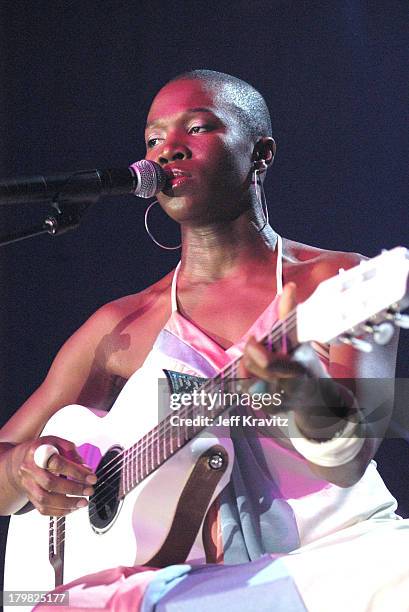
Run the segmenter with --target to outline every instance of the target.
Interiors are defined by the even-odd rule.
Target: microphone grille
[[[134,163],[130,167],[136,175],[138,180],[138,183],[134,191],[134,195],[143,198],[151,198],[164,188],[167,178],[165,173],[161,166],[155,162],[149,161],[144,159]]]

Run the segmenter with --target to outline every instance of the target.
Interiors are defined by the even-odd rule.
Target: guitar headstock
[[[342,270],[335,276],[321,283],[310,297],[304,303],[297,305],[297,334],[299,342],[314,341],[328,343],[339,337],[347,341],[370,332],[376,332],[386,327],[384,322],[389,322],[393,332],[393,324],[409,328],[409,318],[398,313],[409,305],[409,251],[403,247],[396,247],[358,265],[346,271]],[[388,333],[379,333],[379,343],[386,343]]]

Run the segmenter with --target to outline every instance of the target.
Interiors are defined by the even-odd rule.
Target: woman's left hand
[[[281,352],[270,353],[263,345],[252,337],[248,341],[245,347],[242,361],[244,368],[243,376],[252,376],[268,384],[264,385],[250,386],[249,391],[261,389],[272,396],[278,392],[281,396],[281,404],[279,408],[273,411],[294,410],[296,414],[296,420],[301,430],[312,437],[321,427],[329,425],[327,417],[331,417],[332,425],[340,418],[345,417],[346,405],[354,403],[346,400],[346,394],[350,393],[334,381],[330,376],[310,344],[301,344],[292,355]],[[284,288],[280,301],[278,314],[281,321],[297,306],[295,283],[288,283]],[[266,411],[271,412],[267,406]]]

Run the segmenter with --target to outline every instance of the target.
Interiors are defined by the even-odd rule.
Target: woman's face
[[[200,80],[181,80],[170,83],[160,90],[153,102],[148,117],[145,135],[147,148],[146,159],[159,163],[169,176],[167,187],[157,197],[164,210],[176,221],[197,226],[234,219],[250,206],[249,188],[251,181],[253,143],[240,123],[231,104]]]

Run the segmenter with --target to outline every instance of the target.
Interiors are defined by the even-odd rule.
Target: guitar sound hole
[[[122,451],[118,446],[109,450],[102,458],[97,468],[96,473],[98,480],[95,486],[95,494],[89,498],[89,519],[93,527],[98,531],[105,530],[110,524],[116,516],[120,502],[119,493],[121,474],[120,463],[114,460]]]

